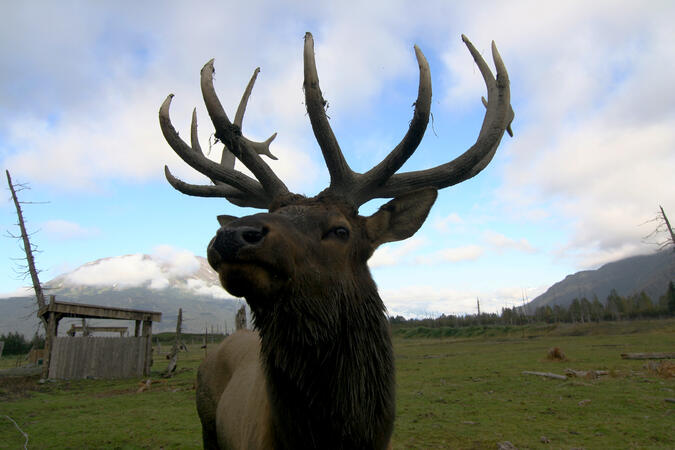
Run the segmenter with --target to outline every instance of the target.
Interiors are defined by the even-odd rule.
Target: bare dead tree
[[[643,238],[643,242],[657,246],[657,251],[661,251],[671,247],[675,253],[675,233],[663,208],[660,204],[659,206],[659,210],[654,218],[647,221],[643,224],[650,223],[656,223],[655,229]]]
[[[27,188],[25,185],[17,184],[18,190],[12,182],[11,175],[7,169],[6,174],[8,184],[17,213],[19,228],[20,226],[21,236],[16,236],[9,232],[9,236],[16,239],[21,239],[26,256],[27,268],[27,272],[21,274],[25,276],[30,275],[35,292],[38,309],[41,309],[46,305],[44,293],[39,278],[39,272],[36,267],[33,253],[37,249],[30,243],[29,235],[26,229],[25,222],[21,206],[24,202],[19,201],[16,190],[20,191]],[[46,332],[47,326],[45,319],[41,317],[41,321]]]

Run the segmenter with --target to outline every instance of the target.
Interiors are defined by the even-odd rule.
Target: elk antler
[[[430,169],[401,173],[396,173],[414,152],[420,143],[429,122],[432,92],[429,64],[418,46],[414,47],[420,74],[418,93],[414,113],[407,132],[401,141],[381,162],[364,174],[354,172],[347,163],[328,121],[325,110],[326,103],[320,89],[314,54],[314,42],[311,33],[306,33],[304,47],[304,79],[305,103],[314,134],[320,147],[330,175],[330,185],[323,193],[340,196],[357,207],[374,198],[392,198],[409,191],[426,187],[441,189],[461,182],[476,175],[487,166],[493,157],[505,131],[512,135],[510,125],[515,115],[511,107],[508,73],[493,41],[492,54],[497,72],[496,78],[481,55],[463,34],[462,38],[478,66],[487,88],[487,99],[481,98],[487,110],[476,143],[454,160]],[[180,157],[194,168],[212,179],[214,186],[199,186],[186,183],[173,177],[165,166],[165,173],[170,185],[187,195],[225,197],[235,205],[267,208],[275,198],[289,194],[288,189],[261,158],[260,154],[276,159],[269,151],[269,146],[276,133],[264,142],[253,142],[241,135],[241,127],[246,106],[259,69],[255,71],[243,95],[233,123],[230,122],[213,88],[213,59],[203,67],[201,74],[201,87],[206,107],[216,130],[215,136],[225,145],[220,165],[203,155],[197,139],[196,113],[192,113],[191,148],[178,135],[169,118],[169,107],[172,95],[168,96],[160,109],[160,124],[165,138]],[[233,169],[235,156],[255,175],[257,181]]]
[[[211,179],[214,186],[188,184],[174,177],[165,165],[165,175],[170,184],[176,189],[188,195],[208,197],[224,197],[236,205],[260,208],[267,208],[274,198],[288,193],[288,189],[259,155],[263,154],[275,160],[268,147],[275,137],[276,133],[263,142],[254,142],[241,135],[241,128],[248,100],[260,69],[256,68],[243,95],[232,124],[227,116],[213,88],[213,59],[201,69],[201,89],[207,109],[216,130],[215,135],[224,145],[220,165],[205,156],[198,141],[196,111],[193,111],[191,127],[191,147],[181,139],[172,124],[169,115],[169,109],[173,94],[169,95],[159,110],[159,121],[164,137],[176,153],[188,164]],[[257,177],[257,181],[233,169],[235,156]]]
[[[415,151],[422,139],[429,120],[431,100],[431,82],[428,62],[419,48],[414,46],[420,73],[419,89],[414,112],[408,131],[400,143],[380,163],[364,174],[355,173],[348,166],[327,121],[323,106],[325,102],[321,94],[315,67],[312,36],[308,32],[305,36],[305,92],[307,108],[315,135],[324,155],[331,177],[331,184],[325,192],[341,195],[358,206],[374,198],[390,198],[423,187],[432,187],[439,189],[456,184],[476,175],[490,162],[505,130],[511,134],[510,125],[514,115],[510,105],[510,96],[508,74],[493,41],[492,51],[497,71],[496,79],[480,54],[466,37],[462,37],[480,70],[488,90],[488,100],[482,99],[487,109],[481,130],[475,144],[464,153],[450,162],[431,169],[395,174]]]
[[[488,92],[488,99],[482,98],[483,103],[486,107],[486,112],[482,126],[477,139],[473,146],[452,161],[434,168],[425,170],[396,174],[383,183],[370,194],[370,198],[385,198],[394,197],[408,191],[424,187],[432,187],[439,189],[459,183],[476,175],[488,165],[495,153],[505,130],[512,136],[510,125],[514,117],[513,111],[510,104],[510,94],[508,74],[494,42],[492,42],[492,53],[497,71],[496,80],[483,57],[463,34],[462,39],[468,48],[480,70],[486,84]]]

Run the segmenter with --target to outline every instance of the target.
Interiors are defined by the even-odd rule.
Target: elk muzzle
[[[216,271],[222,263],[235,263],[239,261],[243,249],[248,249],[258,247],[263,243],[268,232],[268,228],[264,226],[230,226],[228,225],[220,228],[210,243],[207,250],[207,255],[209,263]]]
[[[290,279],[290,272],[293,266],[287,240],[283,234],[271,229],[275,226],[258,217],[251,216],[222,225],[208,246],[207,255],[209,263],[218,273],[222,286],[234,296],[250,299],[274,295]]]

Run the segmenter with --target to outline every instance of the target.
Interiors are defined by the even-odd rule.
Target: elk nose
[[[246,227],[245,229],[240,230],[240,236],[242,240],[248,244],[254,245],[260,242],[264,237],[267,233],[267,228],[264,227],[259,229]]]
[[[207,253],[212,266],[216,265],[221,261],[227,261],[231,262],[236,261],[238,252],[243,248],[255,246],[261,243],[268,232],[268,227],[242,226],[237,227],[221,227],[210,244]]]

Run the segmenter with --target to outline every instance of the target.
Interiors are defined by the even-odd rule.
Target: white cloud
[[[424,255],[417,258],[417,262],[423,264],[433,264],[449,262],[471,261],[476,260],[483,255],[484,251],[482,247],[475,245],[467,245],[465,246],[457,247],[440,250],[429,255]]]
[[[96,237],[100,235],[100,230],[94,227],[90,228],[86,228],[74,222],[58,219],[50,220],[44,223],[41,228],[54,239],[61,240],[79,239]]]
[[[202,280],[194,278],[191,278],[186,281],[186,288],[191,291],[199,295],[208,296],[215,298],[232,298],[232,296],[219,285],[210,285],[206,283]]]
[[[65,275],[65,285],[74,284],[88,286],[102,286],[120,289],[136,287],[146,287],[153,290],[174,289],[185,289],[195,294],[217,298],[232,298],[217,282],[214,276],[214,284],[204,279],[196,278],[202,270],[211,270],[203,266],[197,257],[189,251],[179,249],[166,245],[162,245],[155,248],[151,256],[136,254],[109,258],[86,264]]]
[[[383,289],[380,293],[387,307],[389,315],[402,315],[406,317],[436,317],[441,314],[475,314],[477,310],[476,300],[480,299],[481,312],[491,313],[500,311],[502,307],[522,306],[523,299],[531,299],[545,291],[546,287],[508,287],[492,290],[481,289],[471,290],[462,290],[446,288],[438,288],[427,286],[408,286],[394,290]]]
[[[161,245],[154,248],[152,255],[153,260],[160,262],[162,266],[162,270],[167,272],[171,276],[176,276],[183,277],[193,274],[199,270],[201,266],[199,259],[190,251],[177,249],[168,245]]]
[[[501,150],[506,161],[503,184],[496,190],[500,204],[512,214],[570,232],[569,241],[561,243],[559,255],[585,268],[648,250],[639,242],[645,231],[636,226],[651,217],[659,202],[675,210],[675,191],[672,187],[672,175],[675,171],[675,118],[672,107],[675,102],[675,92],[670,88],[675,70],[675,57],[670,44],[675,38],[669,17],[675,12],[672,3],[658,2],[646,9],[633,2],[600,2],[591,5],[575,2],[552,5],[526,2],[497,3],[488,8],[466,10],[467,33],[489,61],[488,39],[494,38],[501,50],[512,81],[512,101],[516,110],[515,137]],[[467,50],[458,45],[449,49],[443,58],[453,83],[444,96],[449,105],[476,99],[484,91],[478,70],[461,64]]]
[[[155,281],[155,286],[163,284],[161,280],[165,278],[159,266],[152,260],[144,257],[139,254],[134,255],[129,255],[107,259],[85,265],[66,275],[66,281],[77,284],[88,286],[94,286],[111,285],[122,288],[135,287],[147,284],[146,283]]]
[[[426,244],[426,240],[420,237],[413,237],[405,241],[398,243],[393,243],[387,244],[378,248],[368,262],[369,268],[376,268],[386,266],[390,266],[405,263],[406,257]]]
[[[161,290],[165,289],[169,287],[170,283],[169,279],[168,279],[164,277],[157,277],[159,278],[154,278],[150,281],[149,288],[155,290]]]
[[[499,252],[510,249],[530,253],[536,252],[536,249],[524,238],[517,240],[508,237],[500,233],[490,230],[488,230],[483,233],[483,238],[486,243],[493,247]]]
[[[22,297],[31,296],[35,296],[34,288],[30,287],[20,287],[11,291],[0,293],[0,298]]]
[[[456,213],[452,213],[445,217],[439,218],[435,220],[432,224],[434,228],[440,232],[445,233],[452,231],[453,225],[455,226],[464,225],[464,220]]]
[[[201,264],[195,255],[188,251],[176,249],[166,245],[156,247],[151,258],[141,254],[135,254],[109,258],[86,264],[65,275],[65,282],[88,286],[112,286],[116,288],[125,288],[145,286],[157,290],[166,289],[172,284],[172,280],[194,274],[201,268]]]

